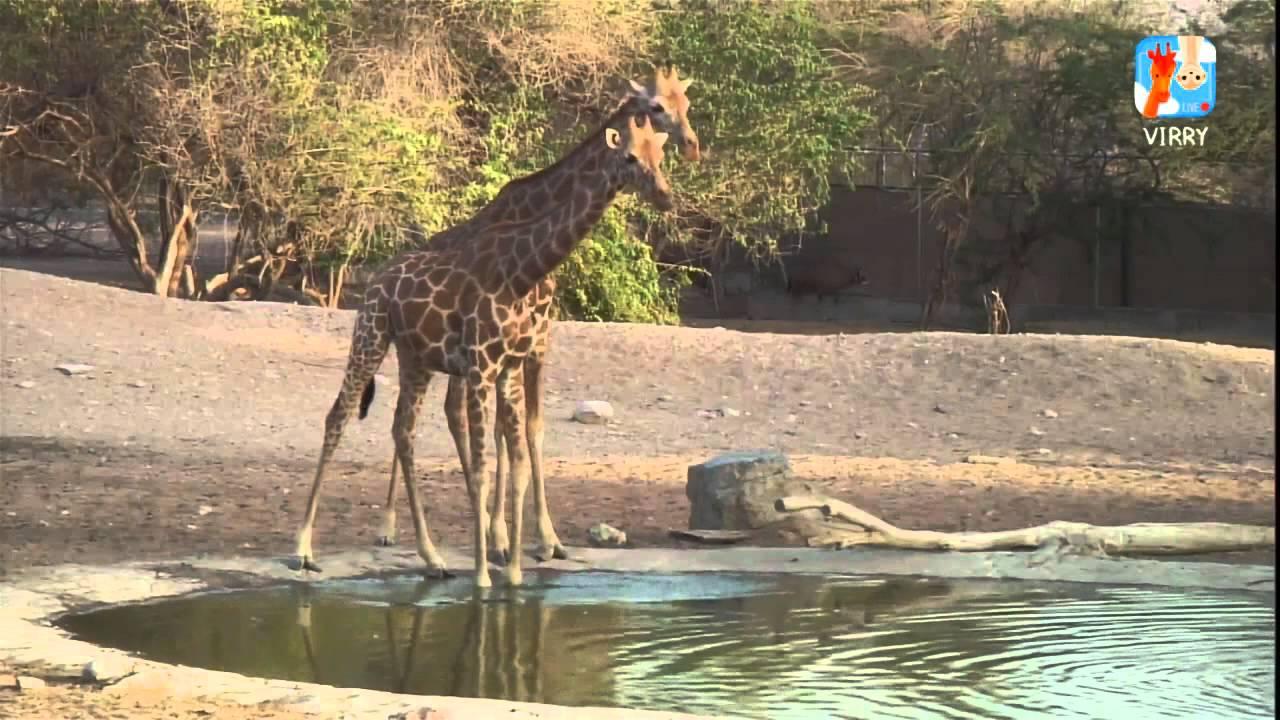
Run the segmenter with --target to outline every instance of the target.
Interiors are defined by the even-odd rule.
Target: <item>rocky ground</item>
[[[570,545],[585,545],[587,527],[603,521],[624,529],[636,545],[676,545],[666,530],[686,524],[685,468],[723,451],[767,447],[789,454],[798,477],[901,526],[944,530],[1012,528],[1060,519],[1106,524],[1146,521],[1216,521],[1274,525],[1274,351],[1145,339],[1030,335],[995,337],[953,333],[798,334],[565,322],[556,326],[548,381],[547,470],[549,498],[561,537]],[[311,480],[324,417],[341,381],[353,313],[265,303],[202,304],[167,301],[120,289],[10,269],[0,269],[0,575],[43,564],[184,556],[195,553],[289,554]],[[315,545],[322,566],[325,552],[372,543],[385,497],[397,372],[392,355],[368,419],[349,425],[321,505]],[[442,416],[444,381],[432,387],[419,427],[418,454],[433,537],[452,547],[469,543],[470,519],[458,465]],[[608,400],[617,414],[609,425],[586,425],[569,420],[579,400]],[[199,708],[168,710],[156,703],[154,716],[123,709],[128,717],[191,717]],[[25,704],[17,705],[20,717],[84,717]],[[997,466],[965,463],[972,453],[1013,459]],[[1271,552],[1214,559],[1274,562]],[[67,363],[92,367],[72,376],[54,368]],[[405,507],[400,510],[402,541],[412,532]],[[0,689],[0,715],[15,696]],[[75,689],[64,707],[84,707]]]

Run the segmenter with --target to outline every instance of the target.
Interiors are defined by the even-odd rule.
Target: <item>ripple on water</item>
[[[1268,718],[1274,716],[1274,595],[1078,585],[750,575],[638,575],[536,571],[520,591],[498,590],[474,600],[468,579],[351,581],[194,597],[143,606],[121,607],[65,619],[64,626],[87,639],[167,661],[262,676],[414,693],[467,695],[575,705],[609,705],[787,720],[818,718],[986,719],[1077,718]]]

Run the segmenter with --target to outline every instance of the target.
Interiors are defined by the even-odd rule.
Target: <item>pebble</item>
[[[17,676],[17,684],[20,690],[24,691],[43,690],[48,687],[46,682],[39,678],[28,676]]]
[[[1029,428],[1029,433],[1035,436],[1043,436],[1046,432],[1034,426]]]
[[[204,516],[214,512],[214,508],[209,505],[201,505],[198,509],[197,514],[200,516]]]
[[[863,431],[856,431],[854,434],[855,439],[862,440],[867,437],[867,433]]]
[[[574,411],[572,419],[577,422],[587,424],[607,424],[614,415],[614,410],[608,401],[589,400],[587,401],[579,401]]]
[[[137,388],[144,388],[148,387],[147,383],[139,380],[135,380],[128,383],[130,387]]]
[[[1054,419],[1059,417],[1058,412],[1052,409],[1045,408],[1041,413],[1042,416],[1049,419]]]
[[[35,387],[37,383],[28,380],[17,383],[17,387],[24,389],[30,389]]]
[[[68,376],[84,375],[94,370],[96,366],[84,364],[68,363],[57,365],[54,369]]]

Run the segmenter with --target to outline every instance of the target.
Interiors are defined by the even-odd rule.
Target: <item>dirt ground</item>
[[[1058,519],[1097,523],[1212,521],[1275,525],[1274,351],[1146,339],[1043,335],[991,336],[945,333],[803,334],[565,322],[556,326],[548,383],[547,491],[562,540],[584,546],[588,526],[604,521],[626,530],[635,546],[678,546],[666,530],[686,526],[685,468],[723,451],[769,447],[789,454],[797,476],[901,526],[945,530],[1007,529]],[[0,269],[0,576],[37,565],[232,553],[281,556],[291,553],[320,443],[324,416],[341,382],[353,313],[266,303],[189,304],[20,270]],[[392,451],[389,432],[396,394],[394,353],[386,363],[369,418],[349,424],[321,504],[314,545],[321,566],[326,552],[371,544],[378,528]],[[470,521],[461,476],[441,412],[445,381],[436,380],[419,423],[418,456],[433,539],[455,547],[469,544]],[[18,699],[17,717],[196,717],[203,706],[158,699],[146,709],[87,705],[81,689],[43,693],[63,706]],[[604,427],[570,421],[577,400],[612,402],[617,418]],[[1274,562],[1273,551],[1210,558],[1221,561]],[[971,453],[1013,458],[1008,465],[965,464]],[[93,365],[87,374],[66,376],[53,368],[65,362]],[[411,523],[401,507],[401,541],[410,542]],[[0,690],[0,717],[9,703],[19,696]],[[219,707],[218,717],[242,717]]]

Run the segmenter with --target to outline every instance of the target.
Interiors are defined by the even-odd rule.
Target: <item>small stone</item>
[[[1045,408],[1041,413],[1042,416],[1049,419],[1054,419],[1059,417],[1058,412],[1052,409]]]
[[[33,381],[27,380],[16,383],[17,387],[24,389],[30,389],[35,387],[37,384]]]
[[[727,417],[738,417],[742,414],[737,409],[727,406],[720,409],[721,415]]]
[[[906,423],[907,428],[916,429],[919,427],[917,423],[910,421]]]
[[[135,380],[128,383],[129,386],[135,388],[144,388],[148,387],[147,383],[143,381],[139,380]]]
[[[214,512],[214,508],[209,505],[200,505],[197,512],[198,516],[204,516]]]
[[[61,516],[66,516],[70,515],[70,511],[65,509],[59,512]]]
[[[657,396],[656,401],[659,402],[670,402],[673,400],[673,396],[666,394]]]
[[[957,433],[953,432],[949,432],[946,436],[948,439],[955,440],[959,439],[960,437]]]
[[[1029,433],[1035,436],[1043,436],[1046,432],[1034,426],[1029,428]]]
[[[855,431],[854,435],[855,439],[859,440],[863,440],[867,437],[867,433],[863,431]]]
[[[940,404],[935,404],[934,409],[933,407],[934,412],[941,414],[947,414],[949,411]]]
[[[186,524],[186,529],[190,531],[194,531],[198,530],[198,526],[193,524]]]
[[[95,366],[84,364],[68,363],[55,366],[54,369],[68,376],[84,375],[94,370]]]
[[[17,676],[17,685],[20,690],[25,692],[43,690],[48,687],[46,682],[42,679],[30,676]]]
[[[812,402],[808,400],[801,400],[798,404],[802,407],[807,407],[812,405]]]
[[[1052,449],[1040,447],[1042,448],[1037,448],[1036,453],[1039,455],[1044,456],[1053,455]]]
[[[590,401],[580,401],[575,408],[572,419],[578,422],[586,424],[607,424],[614,414],[611,404],[605,401]]]
[[[627,542],[627,537],[625,532],[604,523],[599,523],[589,529],[588,534],[590,544],[596,547],[619,547],[624,546]]]
[[[798,421],[798,416],[794,414],[788,414],[786,418],[786,422],[790,423],[794,423]]]

